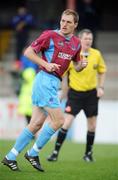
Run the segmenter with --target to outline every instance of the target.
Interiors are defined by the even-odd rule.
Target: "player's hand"
[[[78,72],[82,71],[85,67],[86,69],[87,64],[88,66],[88,61],[85,59],[80,60],[76,65],[75,63],[75,70]]]
[[[98,87],[97,90],[97,97],[101,98],[104,94],[104,88],[100,87]]]
[[[86,68],[88,64],[88,61],[85,59],[84,59],[80,61],[81,63],[80,67],[81,65],[81,68]]]
[[[45,67],[48,72],[53,72],[60,69],[61,65],[54,63],[47,63]]]
[[[81,55],[80,58],[81,56],[80,65],[81,70],[82,69],[86,68],[86,67],[88,64],[88,62],[85,56]]]

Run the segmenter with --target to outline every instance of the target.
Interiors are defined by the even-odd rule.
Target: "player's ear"
[[[78,24],[79,23],[75,23],[75,30],[77,28]]]

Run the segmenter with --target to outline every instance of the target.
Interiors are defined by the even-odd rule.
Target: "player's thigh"
[[[96,124],[97,118],[96,116],[92,116],[92,117],[87,118],[87,123],[88,129],[89,131],[93,131],[94,132],[96,128]]]
[[[70,115],[76,116],[80,111],[83,107],[83,105],[82,94],[71,89],[70,88],[68,95],[67,103],[66,104],[65,113],[72,114]]]
[[[88,92],[88,95],[86,99],[85,98],[84,107],[84,111],[87,118],[93,117],[98,115],[98,105],[99,99],[98,99],[96,90],[91,90],[93,91]]]
[[[65,113],[65,120],[63,126],[64,129],[69,129],[74,119],[74,116],[72,115],[73,114]]]
[[[58,91],[60,84],[60,80],[56,77],[52,75],[42,71],[40,71],[37,75],[34,82],[33,86],[32,97],[32,101],[33,105],[41,107],[50,107],[55,108],[60,106],[60,102],[58,96]]]

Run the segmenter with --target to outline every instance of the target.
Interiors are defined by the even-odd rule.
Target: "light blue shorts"
[[[33,105],[41,107],[48,107],[55,108],[60,107],[60,101],[58,97],[58,91],[60,86],[60,82],[59,78],[58,78],[55,76],[51,74],[49,74],[43,71],[40,71],[36,76],[34,81],[32,95],[32,101]]]

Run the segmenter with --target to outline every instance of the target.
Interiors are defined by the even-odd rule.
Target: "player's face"
[[[60,25],[60,33],[62,33],[64,35],[71,35],[74,31],[77,26],[77,23],[74,22],[74,17],[71,15],[69,15],[63,14],[61,18]]]
[[[92,46],[93,39],[93,35],[90,33],[83,33],[82,37],[81,38],[82,49],[87,50]]]

